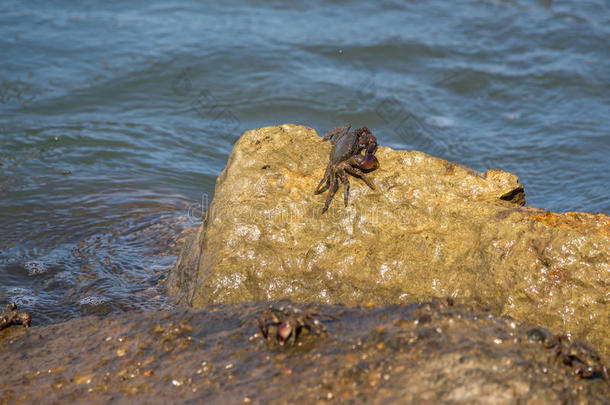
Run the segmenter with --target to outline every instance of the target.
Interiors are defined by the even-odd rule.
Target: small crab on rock
[[[18,312],[16,303],[9,303],[0,313],[0,330],[8,327],[12,325],[22,325],[26,328],[30,326],[31,322],[31,316],[24,312]]]
[[[310,333],[317,335],[328,335],[328,331],[322,323],[321,319],[336,320],[337,318],[331,315],[301,309],[288,305],[282,305],[280,306],[271,306],[263,312],[262,316],[258,320],[258,325],[263,338],[274,341],[273,339],[281,346],[287,343],[295,344],[304,328]]]
[[[555,335],[546,340],[544,344],[545,348],[553,350],[550,360],[555,363],[559,363],[573,368],[576,376],[585,379],[600,378],[606,381],[610,385],[610,375],[607,367],[601,361],[600,357],[595,350],[579,340],[572,339],[566,335]]]
[[[375,190],[375,186],[364,174],[379,167],[379,163],[374,154],[377,149],[377,139],[367,127],[362,127],[350,132],[351,124],[336,128],[323,137],[323,141],[331,140],[332,144],[330,159],[323,178],[316,189],[314,194],[319,194],[330,188],[322,213],[327,211],[333,198],[339,187],[338,180],[344,185],[344,197],[345,207],[348,203],[350,183],[347,174],[361,178],[371,189]]]

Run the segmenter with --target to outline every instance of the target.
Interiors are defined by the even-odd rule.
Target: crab
[[[0,313],[0,330],[8,327],[12,325],[18,325],[20,324],[27,328],[30,326],[31,320],[31,316],[24,312],[18,312],[16,303],[9,303]]]
[[[350,131],[351,125],[347,124],[341,127],[335,128],[323,137],[323,141],[332,141],[332,148],[330,155],[330,160],[323,177],[315,191],[316,196],[330,188],[322,213],[327,211],[333,198],[339,187],[338,180],[344,185],[344,204],[348,205],[350,185],[347,174],[361,178],[371,189],[375,190],[375,186],[364,174],[378,168],[380,164],[374,154],[377,149],[377,140],[366,126]]]
[[[596,351],[581,341],[569,339],[571,337],[564,335],[556,335],[548,339],[544,344],[545,348],[552,349],[551,360],[556,363],[560,362],[565,365],[574,368],[574,374],[579,377],[584,379],[597,378],[601,378],[610,384],[610,377],[607,366],[603,365],[599,356]]]
[[[328,332],[326,328],[322,323],[321,319],[336,320],[334,316],[327,314],[304,310],[289,305],[273,306],[273,305],[264,311],[262,315],[258,320],[258,325],[263,338],[267,340],[275,340],[281,347],[285,344],[295,344],[304,328],[309,332],[318,336],[323,335],[327,336]]]

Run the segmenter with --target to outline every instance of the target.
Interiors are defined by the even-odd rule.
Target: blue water
[[[195,1],[107,2],[22,2],[5,0],[0,6],[0,304],[13,300],[35,315],[35,323],[50,323],[89,313],[103,314],[142,308],[162,308],[168,305],[162,282],[175,260],[185,228],[194,226],[235,141],[247,129],[290,122],[312,126],[322,133],[345,122],[371,127],[382,145],[419,150],[481,170],[498,167],[516,174],[525,187],[527,204],[560,212],[573,210],[610,212],[610,3],[606,1],[405,1],[217,2]]]

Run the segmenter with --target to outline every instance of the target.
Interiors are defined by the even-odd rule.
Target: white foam
[[[79,302],[80,305],[87,305],[96,306],[101,305],[108,301],[105,297],[95,296],[89,296],[81,299]]]
[[[427,124],[435,127],[442,128],[440,129],[451,127],[455,125],[454,121],[451,118],[442,116],[432,116],[426,118],[425,121]]]
[[[45,262],[32,260],[32,261],[25,262],[24,267],[27,271],[29,276],[33,276],[46,273],[48,272],[48,266],[44,263]]]
[[[508,112],[502,114],[502,118],[509,121],[516,120],[520,118],[520,114],[515,112]]]

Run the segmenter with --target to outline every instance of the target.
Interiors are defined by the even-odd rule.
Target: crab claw
[[[277,337],[278,343],[282,346],[289,339],[293,332],[293,327],[290,321],[285,321],[278,327],[277,332]]]
[[[377,169],[379,167],[379,163],[376,157],[371,153],[367,153],[364,157],[362,163],[360,163],[359,167],[364,170],[368,171]]]
[[[366,171],[371,171],[376,169],[379,167],[379,163],[376,157],[371,153],[367,153],[364,155],[356,155],[353,160],[349,161],[351,165]]]

